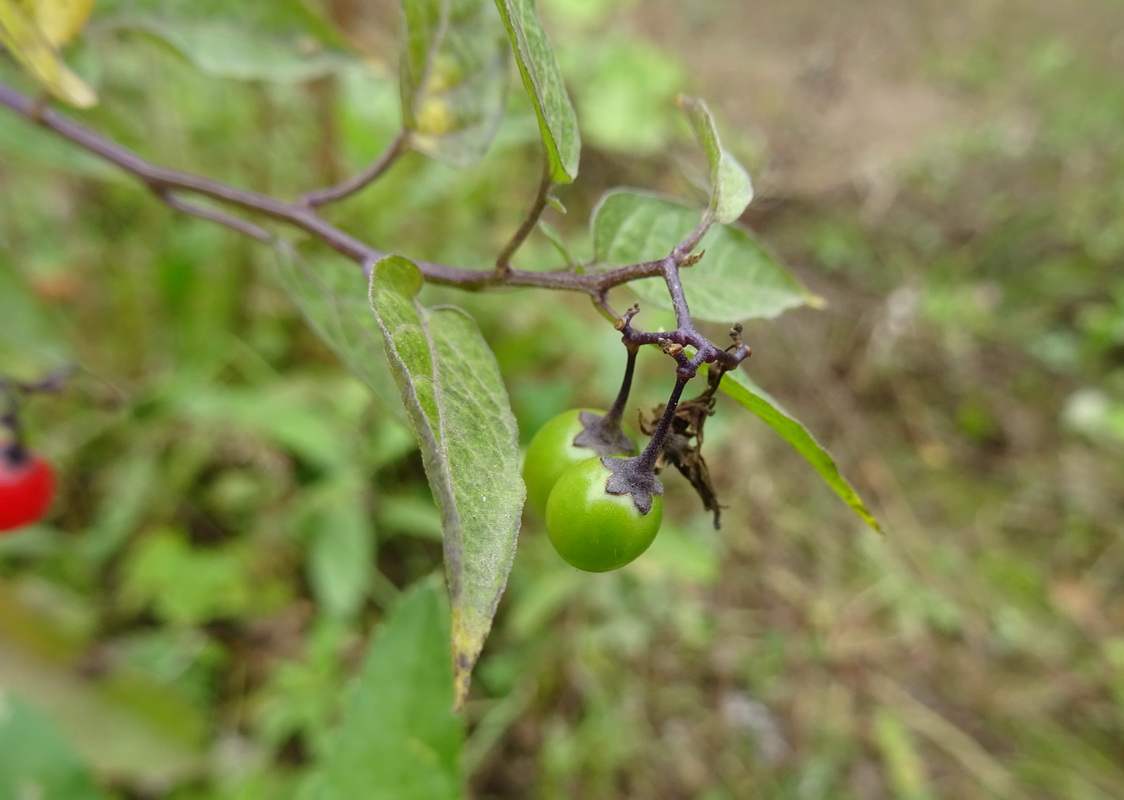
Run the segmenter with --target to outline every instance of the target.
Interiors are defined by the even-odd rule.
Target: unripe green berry
[[[599,456],[570,467],[559,478],[549,496],[546,512],[546,525],[550,540],[561,557],[575,567],[592,572],[603,572],[619,568],[631,562],[648,549],[658,532],[662,519],[662,495],[652,495],[652,509],[646,514],[641,513],[630,494],[616,495],[606,492],[606,484],[612,473],[601,461]]]
[[[606,412],[594,409],[578,409],[564,411],[546,423],[536,434],[528,446],[524,463],[523,475],[527,488],[528,503],[540,514],[544,514],[550,493],[559,477],[570,467],[599,454],[589,447],[574,446],[574,439],[585,429],[579,417],[583,411],[603,417]],[[634,438],[626,427],[625,432],[634,445]]]

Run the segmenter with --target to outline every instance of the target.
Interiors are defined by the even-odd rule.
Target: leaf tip
[[[680,93],[675,96],[674,101],[677,106],[685,111],[689,111],[692,108],[697,106],[701,102],[698,98],[682,93]]]
[[[453,711],[458,712],[464,709],[471,684],[472,672],[482,648],[482,639],[472,636],[465,626],[462,616],[454,606],[452,613],[452,651],[454,694]]]
[[[99,98],[95,91],[85,82],[79,79],[68,86],[65,95],[57,95],[62,99],[74,107],[82,109],[87,109],[97,105]]]

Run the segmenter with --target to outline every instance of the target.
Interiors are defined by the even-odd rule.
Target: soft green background
[[[525,521],[511,581],[476,677],[465,756],[476,798],[1117,798],[1124,794],[1124,492],[1124,54],[1119,45],[1124,9],[1110,0],[930,2],[609,3],[604,0],[541,0],[542,12],[576,105],[584,143],[579,181],[559,192],[570,214],[549,216],[581,256],[589,253],[587,217],[602,190],[625,183],[699,201],[706,170],[672,100],[682,90],[708,98],[726,147],[751,168],[758,196],[745,219],[829,306],[747,326],[752,376],[826,444],[888,528],[884,539],[866,528],[784,441],[725,399],[707,429],[707,456],[727,507],[720,533],[677,476],[667,476],[666,526],[650,553],[621,573],[587,577],[555,558],[536,519]],[[59,466],[63,494],[49,523],[0,543],[0,685],[47,716],[110,789],[179,798],[288,798],[300,789],[309,760],[329,750],[343,686],[403,588],[440,565],[439,524],[410,435],[307,329],[279,283],[274,254],[204,222],[175,216],[133,185],[0,113],[0,364],[28,376],[71,357],[81,368],[62,396],[37,398],[27,409],[32,442]],[[104,96],[88,123],[153,159],[289,199],[367,164],[397,130],[392,14],[376,11],[353,26],[373,63],[316,84],[239,83],[204,76],[147,36],[95,29],[70,60]],[[513,113],[485,162],[462,173],[410,156],[381,183],[330,216],[388,251],[479,267],[492,262],[538,184],[537,121],[527,101],[513,96]],[[517,290],[478,297],[426,288],[424,302],[457,302],[473,314],[496,352],[526,441],[538,425],[566,407],[606,404],[624,363],[613,332],[581,298]],[[645,353],[632,406],[650,410],[669,389],[667,362]],[[515,260],[527,268],[558,263],[551,245],[535,236]],[[636,322],[655,329],[664,320],[646,311]]]

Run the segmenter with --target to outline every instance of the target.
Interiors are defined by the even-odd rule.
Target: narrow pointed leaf
[[[495,359],[472,319],[456,308],[425,308],[414,299],[423,281],[415,264],[394,255],[376,263],[371,280],[370,303],[385,337],[387,353],[412,425],[420,443],[428,480],[442,514],[446,571],[452,607],[452,634],[458,706],[466,697],[471,672],[485,640],[512,563],[525,490],[519,471],[518,430]]]
[[[340,358],[355,376],[360,378],[386,408],[400,414],[401,402],[392,380],[384,354],[383,337],[377,323],[371,316],[366,281],[358,267],[352,262],[330,255],[322,255],[306,258],[287,243],[278,240],[274,245],[280,281],[316,333]]]
[[[741,370],[725,373],[720,386],[722,391],[763,420],[779,434],[808,461],[835,493],[865,522],[881,534],[883,529],[849,482],[843,477],[830,453],[820,445],[804,425],[792,416],[774,399]]]
[[[510,49],[504,27],[487,0],[403,0],[405,48],[403,52],[400,77],[404,124],[410,132],[412,148],[453,167],[468,167],[486,154],[504,116],[509,78]]]
[[[0,43],[23,67],[40,86],[59,99],[79,108],[86,108],[97,104],[97,95],[90,86],[66,66],[48,36],[16,0],[0,0]]]
[[[429,580],[417,584],[403,597],[371,646],[335,741],[318,776],[318,787],[311,795],[319,800],[460,800],[463,796],[461,757],[464,724],[453,711],[454,688],[449,645],[449,616],[438,582]]]
[[[706,103],[699,99],[681,96],[678,101],[680,106],[685,112],[708,159],[711,193],[707,216],[714,221],[724,224],[734,222],[739,218],[753,198],[753,188],[749,174],[742,166],[721,144],[713,117]]]
[[[791,308],[820,303],[749,232],[739,227],[722,225],[710,228],[699,247],[706,255],[697,265],[681,270],[681,276],[693,316],[697,320],[725,323],[755,318],[772,318]],[[698,210],[655,195],[617,189],[603,196],[593,215],[594,256],[600,269],[663,258],[696,227]],[[671,309],[669,296],[663,279],[653,278],[633,282],[628,285],[640,298],[656,307]]]
[[[580,140],[575,111],[567,93],[561,71],[548,39],[535,12],[534,0],[495,0],[510,40],[525,88],[533,103],[548,156],[552,181],[569,184],[577,176],[580,156]]]

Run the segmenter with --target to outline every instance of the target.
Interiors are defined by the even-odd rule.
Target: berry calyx
[[[553,418],[538,431],[528,447],[524,463],[523,475],[527,486],[528,501],[540,514],[544,514],[551,491],[559,478],[569,467],[596,456],[635,452],[634,439],[618,425],[615,430],[605,431],[602,423],[606,417],[605,412],[589,409],[571,409]]]

